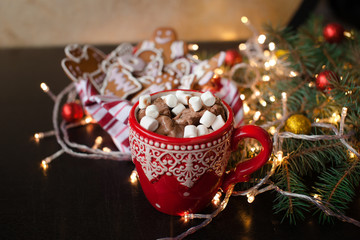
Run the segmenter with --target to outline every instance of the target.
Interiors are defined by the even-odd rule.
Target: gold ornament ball
[[[295,134],[309,134],[311,129],[311,123],[309,119],[305,116],[301,114],[294,114],[286,120],[285,125],[285,131],[294,133]]]

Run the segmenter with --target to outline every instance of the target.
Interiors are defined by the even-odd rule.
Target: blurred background
[[[187,41],[234,41],[247,39],[251,33],[240,21],[241,16],[247,16],[251,22],[258,30],[262,30],[262,25],[268,23],[275,25],[289,25],[295,27],[299,25],[312,13],[321,14],[329,20],[335,20],[356,26],[357,17],[360,1],[338,0],[214,0],[97,0],[82,0],[78,1],[70,0],[0,0],[0,47],[27,47],[62,46],[69,43],[94,44],[100,45],[107,44],[117,44],[121,42],[137,42],[149,38],[155,28],[162,26],[170,26],[176,29],[179,39]]]

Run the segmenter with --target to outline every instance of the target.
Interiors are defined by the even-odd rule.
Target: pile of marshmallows
[[[177,116],[185,109],[186,109],[185,105],[189,105],[192,110],[197,112],[201,110],[203,104],[206,106],[210,107],[214,105],[216,101],[215,97],[212,93],[208,91],[203,93],[199,96],[192,96],[192,95],[178,89],[175,94],[169,94],[161,97],[163,100],[171,110],[172,113]],[[197,126],[193,125],[189,125],[185,126],[184,131],[184,138],[190,138],[204,135],[212,132],[217,130],[223,126],[225,122],[221,115],[217,116],[210,111],[206,110],[202,116],[199,121],[201,123]],[[156,131],[159,125],[158,121],[155,119],[159,116],[159,112],[156,105],[151,104],[151,99],[150,95],[144,95],[139,98],[139,109],[145,109],[145,116],[141,119],[140,124],[141,126],[150,131]]]

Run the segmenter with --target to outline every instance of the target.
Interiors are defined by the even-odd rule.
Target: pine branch
[[[349,168],[345,171],[343,175],[336,184],[330,194],[326,201],[328,202],[326,203],[330,203],[333,196],[338,189],[340,185],[345,179],[349,175],[350,175],[357,165],[359,161],[359,158],[356,158],[356,159]]]

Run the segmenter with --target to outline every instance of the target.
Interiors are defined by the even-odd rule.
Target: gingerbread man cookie
[[[162,28],[157,28],[154,32],[152,37],[150,41],[145,41],[140,44],[140,49],[150,49],[153,47],[162,51],[162,55],[164,60],[164,64],[168,64],[172,62],[177,58],[185,56],[187,53],[187,47],[184,41],[178,41],[177,36],[175,30],[169,27],[160,27]]]
[[[139,82],[130,72],[123,68],[119,65],[112,65],[108,71],[108,72],[104,81],[104,85],[102,89],[101,93],[107,95],[113,95],[117,96],[122,99],[126,99],[131,95],[136,93],[142,89],[142,85]]]
[[[61,63],[63,69],[67,75],[71,80],[76,81],[83,79],[89,78],[93,85],[99,90],[102,85],[106,74],[101,68],[101,63],[106,57],[104,53],[98,49],[88,45],[81,46],[77,44],[73,44],[65,46],[65,52],[66,58],[63,59]]]

